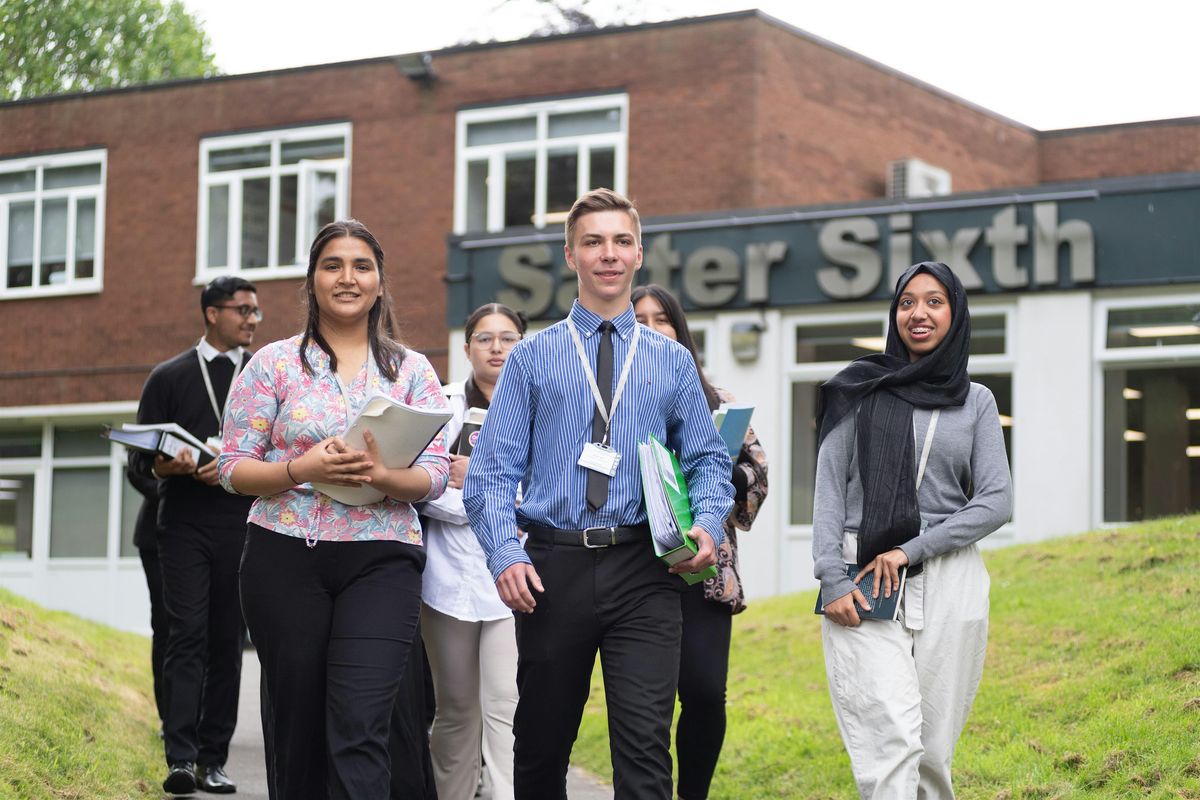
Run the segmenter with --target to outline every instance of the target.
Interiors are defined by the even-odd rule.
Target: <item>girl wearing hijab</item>
[[[738,531],[749,531],[768,492],[768,468],[766,456],[751,426],[732,465],[731,481],[735,489],[734,507],[724,524],[725,540],[718,550],[718,575],[683,590],[681,655],[678,682],[680,709],[675,738],[678,761],[678,800],[702,800],[707,797],[726,733],[726,690],[733,615],[741,613],[746,607],[737,558]],[[684,345],[692,355],[710,409],[716,410],[721,403],[734,403],[732,394],[709,383],[700,365],[697,348],[680,301],[664,287],[652,284],[634,288],[631,298],[638,322]]]
[[[951,759],[981,678],[987,639],[989,579],[976,543],[1008,520],[1011,509],[1011,483],[996,403],[990,391],[967,377],[970,319],[963,285],[944,263],[926,262],[912,266],[897,280],[885,351],[855,360],[822,387],[813,538],[814,569],[825,603],[822,633],[827,673],[835,714],[862,798],[952,798]],[[898,621],[860,621],[857,610],[900,589],[899,568],[909,568]],[[870,574],[868,597],[854,586]],[[861,568],[853,582],[845,570],[850,562]]]

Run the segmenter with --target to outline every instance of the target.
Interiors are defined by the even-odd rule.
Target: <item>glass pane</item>
[[[302,160],[314,160],[339,159],[344,156],[344,137],[295,142],[286,142],[281,144],[281,164],[294,164]]]
[[[40,284],[61,284],[67,280],[66,261],[68,202],[67,197],[43,202],[41,223]]]
[[[1133,521],[1190,513],[1200,509],[1200,366],[1175,366],[1161,369],[1113,369],[1104,371],[1104,519],[1111,522]]]
[[[575,151],[561,153],[551,153],[547,159],[547,200],[546,213],[568,212],[578,196],[578,157]]]
[[[1140,347],[1157,347],[1200,343],[1200,304],[1131,309],[1115,309],[1108,312],[1107,348]]]
[[[280,190],[278,216],[278,240],[277,244],[279,264],[293,264],[296,260],[296,240],[298,176],[280,176],[279,183]]]
[[[474,161],[468,163],[467,170],[466,231],[481,231],[486,230],[488,194],[488,161]]]
[[[120,549],[118,554],[122,557],[138,557],[138,550],[133,541],[137,517],[143,501],[142,495],[132,486],[128,480],[122,480]]]
[[[33,202],[12,203],[9,208],[8,249],[8,269],[7,284],[9,288],[33,286],[33,262],[35,209]]]
[[[312,226],[310,239],[315,237],[318,231],[326,224],[335,221],[338,183],[336,173],[330,172],[315,172],[313,176],[309,194],[310,206],[313,210],[310,217]]]
[[[228,257],[229,186],[225,185],[209,186],[208,199],[207,242],[207,267],[222,267],[227,265]]]
[[[794,382],[791,391],[791,416],[792,422],[791,445],[791,498],[790,521],[792,525],[804,525],[812,523],[817,447],[815,424],[818,382]]]
[[[208,159],[208,166],[209,172],[217,172],[270,166],[270,145],[263,144],[251,146],[210,151]]]
[[[50,557],[102,557],[106,555],[110,467],[81,469],[59,469],[54,471],[53,478],[50,535]]]
[[[826,362],[847,362],[864,355],[883,351],[885,346],[883,321],[865,321],[854,323],[845,323],[806,327],[802,325],[796,329],[796,346],[795,363]]]
[[[506,228],[516,226],[528,226],[533,224],[535,196],[535,158],[531,155],[522,155],[515,157],[509,157],[506,161],[504,224]]]
[[[95,274],[96,229],[96,200],[92,198],[80,198],[76,204],[75,257],[75,275],[76,279],[92,278]]]
[[[971,338],[969,351],[971,355],[1004,354],[1006,350],[1006,317],[1002,315],[981,315],[971,314]]]
[[[34,170],[29,170],[21,172],[16,172],[0,173],[0,194],[34,191],[36,187],[36,176]]]
[[[530,141],[536,139],[536,117],[531,116],[522,118],[470,124],[467,128],[467,146],[487,145],[514,142]]]
[[[17,475],[0,473],[0,559],[18,557],[30,557],[32,549],[34,482],[32,475]]]
[[[707,354],[706,331],[703,329],[691,329],[692,338],[694,342],[701,367],[706,369],[707,365]]]
[[[97,164],[86,164],[65,167],[45,169],[43,175],[43,189],[53,189],[80,186],[100,185],[101,179],[101,166]]]
[[[615,132],[619,131],[621,122],[619,108],[607,109],[551,115],[548,120],[548,134],[549,138],[599,133]]]
[[[42,426],[21,426],[9,423],[0,427],[0,458],[36,458],[41,456]]]
[[[254,268],[268,266],[270,202],[270,182],[267,177],[242,181],[241,255],[240,266],[244,268]]]
[[[89,426],[55,427],[54,434],[53,453],[54,457],[75,457],[108,456],[111,450],[110,442],[101,436],[102,426],[98,425]]]
[[[615,184],[615,150],[611,148],[599,148],[591,150],[590,161],[590,172],[589,189],[602,188],[613,188]]]

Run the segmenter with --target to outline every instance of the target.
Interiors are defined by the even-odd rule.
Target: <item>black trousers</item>
[[[245,533],[240,529],[189,524],[175,524],[159,529],[158,550],[164,600],[169,622],[169,631],[163,665],[163,682],[165,695],[164,746],[167,763],[185,761],[208,765],[224,765],[236,722],[240,683],[241,660],[245,631],[238,599],[237,570]]]
[[[636,542],[600,549],[555,545],[531,539],[525,548],[545,587],[532,614],[516,616],[519,702],[515,713],[514,781],[517,800],[566,799],[566,771],[589,689],[597,651],[601,659],[607,704],[615,800],[668,800],[672,797],[670,735],[679,662],[681,578],[668,574],[666,565],[656,558],[649,542]]]
[[[163,669],[169,629],[169,622],[163,596],[162,578],[157,547],[138,547],[139,555],[148,587],[151,614],[152,648],[151,653],[154,697],[160,721],[166,721],[165,688],[163,678]]]
[[[415,636],[419,613],[424,550],[401,542],[323,542],[309,549],[303,540],[249,525],[239,581],[244,612],[262,667],[266,692],[263,726],[270,738],[265,742],[272,797],[289,800],[386,800],[389,795],[389,719]]]
[[[413,643],[392,711],[388,747],[391,764],[390,800],[438,800],[430,751],[429,731],[432,724],[433,688],[428,661],[419,629]]]
[[[686,588],[682,600],[682,638],[678,690],[680,713],[676,729],[676,748],[678,759],[678,797],[682,800],[704,800],[708,795],[711,782],[721,751],[726,728],[726,691],[732,623],[731,608],[725,604],[705,599],[702,583]]]

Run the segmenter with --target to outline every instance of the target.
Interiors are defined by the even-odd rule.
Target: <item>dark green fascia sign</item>
[[[912,263],[929,259],[949,263],[969,291],[987,294],[1200,282],[1200,174],[1094,182],[1082,187],[909,202],[762,213],[757,216],[716,216],[646,223],[643,230],[644,263],[638,283],[659,283],[673,289],[689,310],[724,310],[888,299],[897,276]],[[576,295],[575,277],[564,264],[561,229],[522,236],[450,237],[448,324],[456,328],[475,307],[496,300],[524,312],[532,319],[561,319]]]

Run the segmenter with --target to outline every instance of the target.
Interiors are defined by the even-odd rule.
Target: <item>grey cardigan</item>
[[[918,492],[918,503],[926,528],[923,534],[901,546],[913,565],[980,540],[1005,523],[1011,517],[1012,499],[1011,480],[995,398],[987,388],[974,382],[963,406],[943,408],[936,428],[924,477]],[[847,414],[830,432],[821,447],[817,461],[812,544],[815,577],[819,579],[825,603],[851,592],[855,586],[844,572],[842,549],[844,532],[856,532],[861,521],[863,494],[856,455],[854,414]],[[919,459],[932,411],[914,408],[915,450]]]

